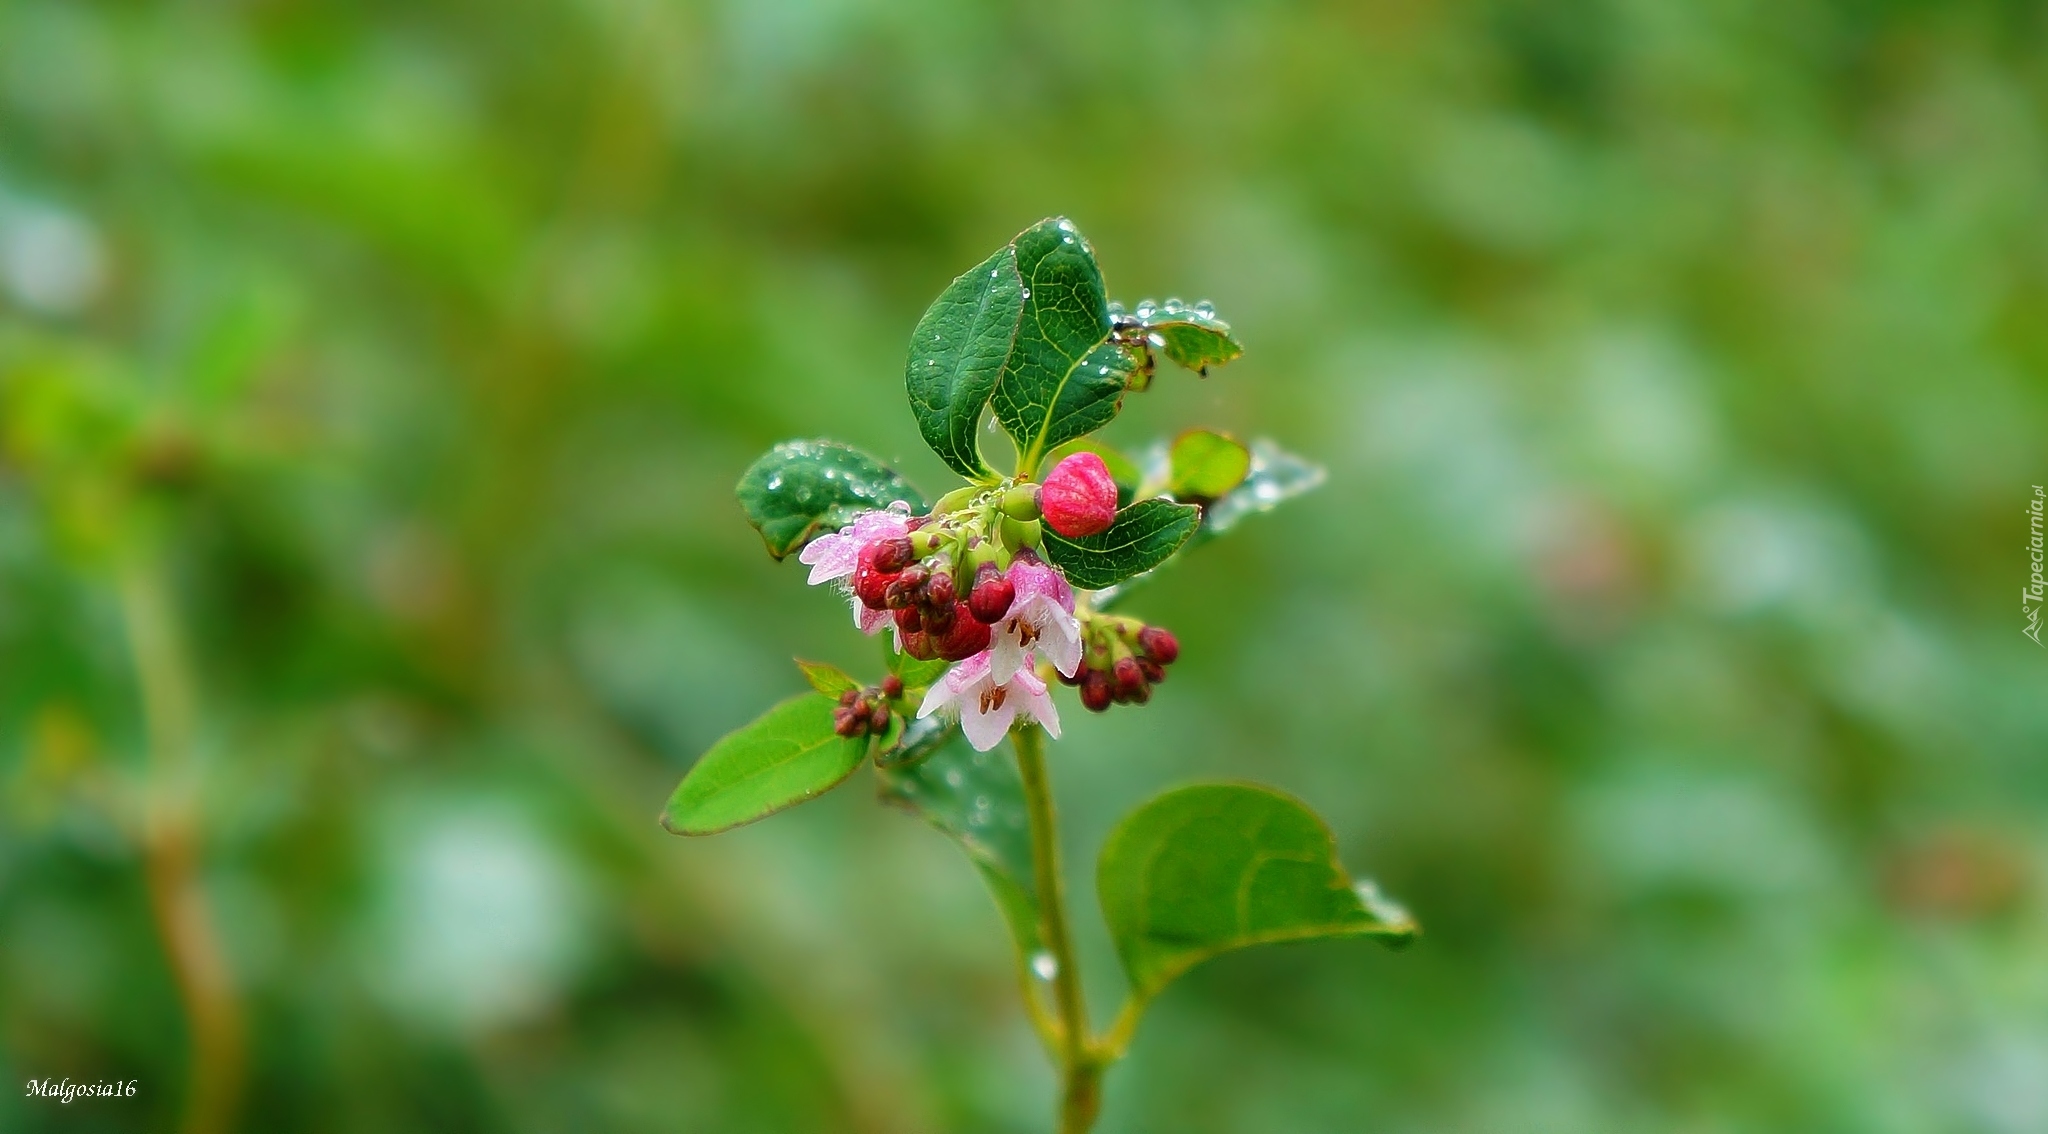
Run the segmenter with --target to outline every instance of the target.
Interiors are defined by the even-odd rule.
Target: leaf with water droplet
[[[1368,884],[1354,881],[1338,862],[1333,834],[1305,804],[1275,790],[1251,784],[1215,783],[1180,788],[1155,797],[1128,815],[1107,838],[1098,865],[1098,896],[1137,1003],[1142,1004],[1180,974],[1209,958],[1250,945],[1333,937],[1369,936],[1404,945],[1418,930],[1410,916]]]
[[[1037,931],[1039,911],[1035,895],[1028,819],[1021,780],[1006,749],[977,752],[959,736],[956,725],[941,746],[927,758],[913,765],[878,769],[880,798],[919,816],[959,843],[988,885],[1011,932],[1023,964],[1043,947]]]
[[[1025,300],[1016,338],[991,401],[996,418],[1018,447],[1022,469],[1036,469],[1050,450],[1105,426],[1117,414],[1126,387],[1140,360],[1130,348],[1110,341],[1112,327],[1102,278],[1092,249],[1067,220],[1053,217],[1026,230],[1012,242],[1017,270],[1030,297]]]
[[[1251,443],[1249,472],[1236,487],[1203,508],[1200,524],[1181,550],[1189,550],[1233,529],[1245,517],[1268,511],[1290,499],[1319,487],[1327,477],[1322,467],[1281,449],[1266,440]],[[1130,591],[1153,578],[1151,571],[1097,592],[1092,601],[1097,610],[1108,610],[1127,596]],[[1166,445],[1156,443],[1147,459],[1148,467],[1157,467],[1147,480],[1167,481],[1171,476],[1171,455]]]
[[[725,736],[699,759],[672,794],[660,820],[665,828],[680,835],[708,835],[743,825],[820,795],[847,778],[859,766],[870,745],[869,737],[840,738],[833,730],[834,700],[819,693],[807,693],[781,702],[753,722]]]
[[[930,506],[924,497],[900,475],[860,450],[833,440],[784,441],[754,463],[742,477],[735,491],[750,523],[760,532],[770,554],[778,560],[801,549],[811,539],[846,526],[857,513],[903,502],[914,512],[924,512]]]
[[[1162,499],[1140,501],[1119,511],[1110,527],[1094,535],[1074,538],[1062,537],[1048,527],[1044,530],[1043,549],[1048,559],[1062,570],[1074,586],[1098,591],[1159,566],[1193,536],[1202,516],[1199,508]]]
[[[1178,301],[1170,301],[1165,308],[1152,308],[1142,303],[1131,319],[1168,359],[1185,368],[1206,376],[1209,368],[1227,364],[1243,355],[1243,348],[1232,336],[1229,324],[1215,316],[1213,307],[1206,302],[1190,307],[1181,306]]]
[[[906,367],[906,389],[920,432],[929,446],[955,471],[973,480],[995,480],[979,449],[978,434],[983,414],[1013,348],[1025,299],[1014,247],[1009,244],[953,281],[927,309],[912,335]]]
[[[1169,472],[1167,490],[1181,502],[1208,504],[1224,496],[1244,482],[1251,469],[1251,451],[1233,437],[1215,431],[1192,430],[1177,437],[1169,451]]]

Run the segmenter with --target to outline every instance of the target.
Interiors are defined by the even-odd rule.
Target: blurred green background
[[[1053,755],[1098,1017],[1119,989],[1088,881],[1094,849],[1121,811],[1161,786],[1204,775],[1275,782],[1328,816],[1348,864],[1412,906],[1428,933],[1406,953],[1338,941],[1229,956],[1168,990],[1109,1084],[1106,1132],[2037,1132],[2048,1128],[2048,658],[2021,635],[2028,495],[2048,474],[2048,10],[2035,3],[1481,2],[974,5],[843,0],[127,4],[4,0],[0,14],[0,1074],[0,1130],[169,1131],[182,1121],[195,1032],[216,1065],[198,1077],[241,1131],[1043,1131],[1052,1081],[1018,1006],[1003,927],[955,848],[854,782],[821,801],[717,840],[677,840],[653,822],[665,794],[707,743],[799,685],[792,654],[877,670],[836,598],[765,558],[729,492],[744,465],[779,438],[833,434],[944,488],[900,392],[906,335],[943,284],[1039,216],[1067,213],[1093,238],[1114,296],[1212,298],[1251,353],[1206,381],[1170,371],[1107,434],[1128,445],[1197,424],[1273,438],[1330,466],[1327,488],[1194,555],[1129,608],[1179,632],[1185,659],[1148,710],[1069,715]],[[59,1078],[138,1080],[136,1098],[55,1104],[12,1084]]]

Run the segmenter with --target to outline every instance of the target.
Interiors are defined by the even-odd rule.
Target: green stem
[[[1059,1021],[1059,1060],[1062,1082],[1060,1134],[1084,1134],[1092,1127],[1100,1105],[1101,1066],[1095,1055],[1078,966],[1068,926],[1058,846],[1056,815],[1044,758],[1045,735],[1037,726],[1029,726],[1012,733],[1028,813],[1041,938],[1054,963],[1054,999]]]

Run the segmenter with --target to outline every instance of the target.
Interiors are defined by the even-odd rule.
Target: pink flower
[[[1079,622],[1073,613],[1075,603],[1071,588],[1059,571],[1033,558],[1019,557],[1007,574],[1016,594],[1007,614],[997,623],[989,651],[993,678],[1000,683],[1029,668],[1033,649],[1044,652],[1061,674],[1073,677],[1083,656]]]
[[[816,538],[809,543],[798,556],[800,562],[812,567],[807,583],[813,585],[851,576],[857,568],[860,551],[871,542],[907,535],[910,516],[906,506],[899,504],[888,509],[867,511],[857,514],[850,525],[837,533]]]
[[[918,713],[920,719],[953,705],[959,708],[963,732],[976,750],[987,751],[1000,743],[1020,714],[1042,725],[1054,739],[1060,736],[1059,716],[1045,685],[1026,661],[1007,682],[995,682],[991,671],[993,650],[979,653],[954,666],[932,687]]]
[[[1055,531],[1072,539],[1097,534],[1109,528],[1114,521],[1118,502],[1118,489],[1104,461],[1097,453],[1082,451],[1066,457],[1046,475],[1040,486],[1039,501],[1043,519]]]
[[[806,546],[798,556],[800,562],[812,566],[807,582],[812,585],[851,578],[857,568],[862,550],[874,542],[901,537],[909,531],[908,507],[899,503],[887,509],[865,511],[856,515],[850,525],[837,533],[816,538]],[[856,626],[864,633],[872,635],[891,622],[891,612],[870,609],[842,583],[851,604]]]

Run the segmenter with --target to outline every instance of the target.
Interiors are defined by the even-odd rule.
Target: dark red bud
[[[1161,683],[1165,680],[1166,674],[1165,667],[1148,657],[1138,659],[1138,665],[1147,683],[1154,685]]]
[[[1144,688],[1145,684],[1143,673],[1135,658],[1127,656],[1117,660],[1112,670],[1115,686],[1115,691],[1119,699],[1129,699],[1136,697],[1136,691]]]
[[[936,659],[939,655],[934,640],[930,634],[920,631],[906,631],[899,634],[899,642],[903,652],[914,658],[927,661]]]
[[[924,629],[921,610],[914,606],[899,609],[895,611],[894,618],[899,630],[905,633],[921,633]]]
[[[1015,598],[1015,586],[991,562],[981,564],[968,601],[970,610],[974,618],[984,623],[992,624],[1000,622],[1007,614]]]
[[[1144,704],[1149,702],[1151,695],[1151,686],[1141,683],[1124,698],[1130,704]]]
[[[880,688],[884,697],[891,699],[900,698],[904,691],[904,685],[902,679],[897,674],[890,674],[883,679]]]
[[[953,631],[956,621],[963,617],[972,622],[971,615],[960,608],[960,603],[943,606],[928,605],[922,608],[924,630],[936,638],[944,637]]]
[[[851,707],[860,699],[860,692],[856,689],[849,689],[842,692],[838,699],[838,704],[843,707]]]
[[[866,607],[877,610],[887,609],[886,600],[887,589],[900,577],[876,566],[874,551],[878,545],[870,545],[862,551],[854,574],[853,585],[854,593]]]
[[[974,619],[964,603],[956,603],[950,628],[936,642],[939,657],[949,661],[960,661],[987,649],[992,637],[989,625]]]
[[[890,718],[890,711],[884,704],[876,704],[871,711],[869,718],[869,730],[873,733],[879,734],[885,732],[888,726]]]
[[[1138,637],[1139,644],[1148,657],[1162,665],[1170,665],[1177,660],[1180,648],[1176,638],[1170,631],[1158,626],[1147,626],[1140,633]]]
[[[929,576],[923,567],[914,565],[905,569],[890,582],[883,592],[883,608],[899,611],[914,604],[921,589]]]
[[[946,573],[938,573],[932,575],[923,587],[922,594],[924,603],[931,607],[948,607],[954,604],[958,596],[953,575]]]
[[[871,546],[874,550],[874,563],[877,569],[891,573],[898,572],[909,566],[916,558],[909,537],[905,536],[879,541]]]
[[[1080,696],[1082,704],[1088,709],[1095,712],[1102,712],[1107,710],[1113,700],[1111,686],[1107,675],[1101,670],[1090,669],[1082,671],[1080,686]]]
[[[1108,528],[1114,520],[1118,498],[1117,487],[1101,457],[1093,452],[1077,452],[1064,459],[1047,474],[1040,486],[1039,502],[1044,521],[1061,535],[1074,538],[1097,534]]]
[[[862,735],[865,730],[866,720],[865,716],[847,708],[837,708],[833,713],[834,730],[837,735],[848,738]]]

